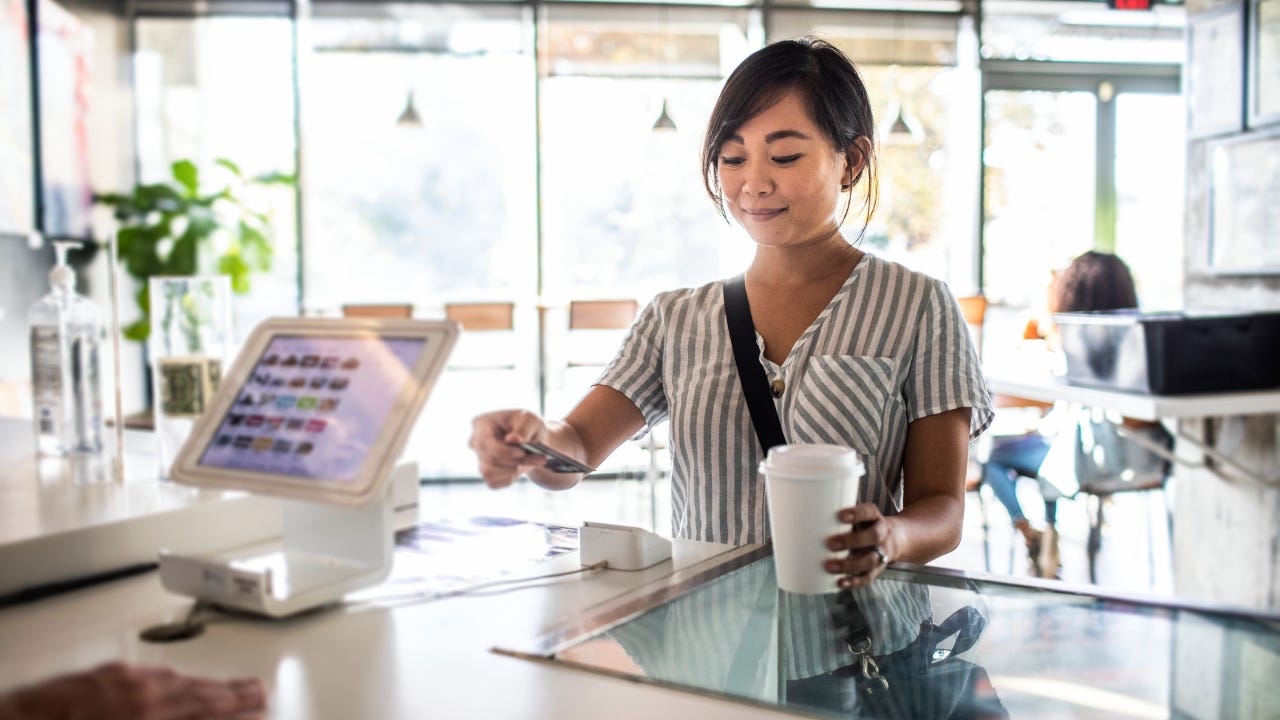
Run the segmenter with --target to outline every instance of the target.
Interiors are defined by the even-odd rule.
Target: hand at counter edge
[[[119,662],[110,662],[91,669],[59,675],[35,684],[11,690],[0,696],[0,720],[55,720],[90,717],[106,720],[167,720],[173,718],[243,718],[260,716],[266,708],[266,693],[260,680],[253,678],[218,680],[182,674],[170,668],[137,666]]]

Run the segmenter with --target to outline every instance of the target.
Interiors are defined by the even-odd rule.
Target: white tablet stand
[[[160,552],[159,573],[164,588],[226,607],[277,617],[336,602],[346,593],[383,581],[392,567],[394,504],[413,506],[417,493],[417,471],[396,472],[396,460],[458,336],[459,326],[451,321],[306,318],[271,318],[256,326],[203,414],[199,418],[169,470],[172,480],[195,487],[242,491],[282,498],[283,532],[280,541],[194,556]],[[316,399],[285,395],[271,402],[262,389],[281,386],[329,395],[318,409]],[[281,414],[272,427],[261,415],[247,418],[235,408],[247,404]],[[392,489],[403,480],[407,486],[400,494]],[[284,416],[292,423],[280,434]]]
[[[384,476],[372,501],[359,507],[298,500],[280,500],[283,513],[283,535],[279,543],[251,546],[194,557],[160,552],[159,571],[162,584],[168,591],[192,596],[217,605],[275,617],[286,616],[340,600],[346,593],[381,582],[391,570],[393,545],[391,485]]]

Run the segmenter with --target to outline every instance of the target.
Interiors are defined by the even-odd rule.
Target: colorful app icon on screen
[[[318,433],[323,432],[327,424],[325,420],[319,419],[311,419],[306,422],[305,429],[307,432]]]

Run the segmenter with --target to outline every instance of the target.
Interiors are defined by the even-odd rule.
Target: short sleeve
[[[910,421],[962,407],[972,408],[970,438],[975,438],[987,428],[993,416],[991,399],[973,342],[956,300],[942,283],[935,281],[930,284],[916,328],[915,349],[907,375],[906,386],[907,409]]]
[[[631,400],[641,412],[650,428],[667,418],[669,408],[662,378],[663,356],[663,322],[658,299],[656,299],[644,308],[629,330],[617,354],[594,384],[613,388]]]

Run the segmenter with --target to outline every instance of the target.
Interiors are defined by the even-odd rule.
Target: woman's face
[[[743,226],[758,245],[774,247],[794,247],[827,240],[838,232],[841,185],[850,182],[851,175],[845,153],[836,150],[810,117],[801,94],[791,89],[776,103],[742,125],[720,148],[718,170],[725,202],[734,218]]]

